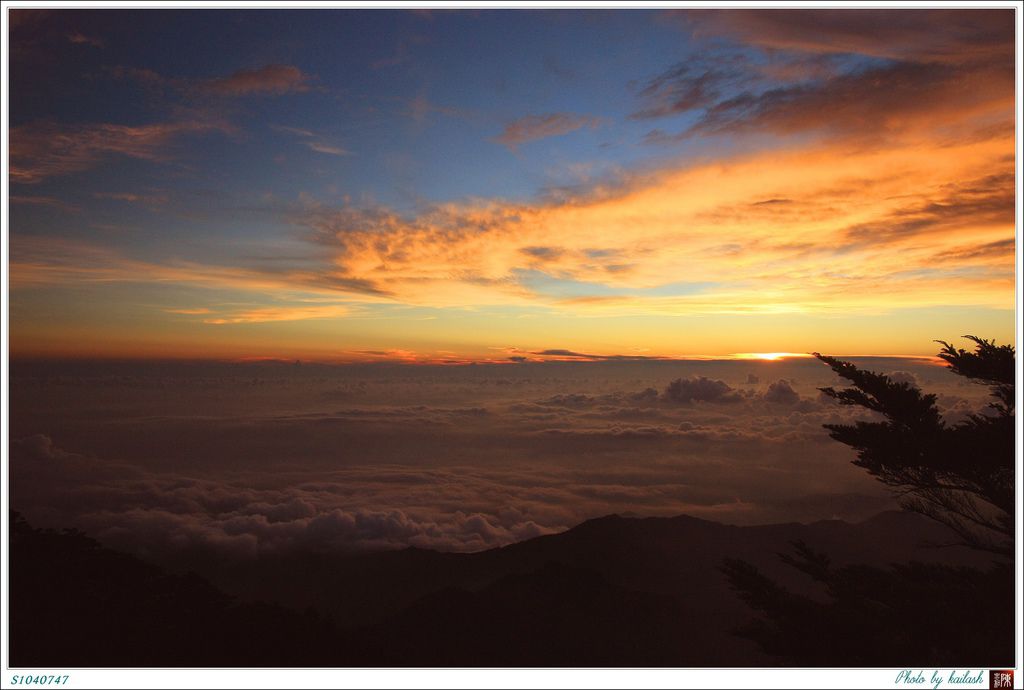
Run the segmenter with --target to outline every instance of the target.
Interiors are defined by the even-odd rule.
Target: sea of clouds
[[[472,552],[567,529],[587,519],[613,513],[646,516],[686,514],[738,524],[864,518],[895,505],[883,487],[850,463],[854,451],[830,439],[822,425],[871,418],[863,409],[840,406],[817,388],[843,385],[826,366],[811,358],[785,361],[561,362],[450,366],[133,363],[12,363],[10,482],[13,507],[37,525],[78,528],[112,546],[155,557],[186,550],[210,550],[240,558],[285,551],[416,547]],[[985,408],[987,391],[923,360],[865,359],[857,363],[939,395],[939,404],[950,423]]]

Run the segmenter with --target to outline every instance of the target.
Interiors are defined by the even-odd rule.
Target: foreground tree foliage
[[[883,416],[883,421],[859,421],[854,425],[826,425],[831,437],[858,450],[856,464],[898,492],[904,508],[930,517],[950,527],[970,547],[1008,556],[1013,554],[1014,520],[1014,349],[972,336],[963,336],[977,344],[972,353],[938,340],[944,349],[938,353],[953,373],[990,388],[995,401],[989,404],[992,414],[972,414],[966,421],[950,426],[941,418],[934,394],[925,394],[906,382],[895,382],[884,375],[860,370],[852,364],[814,353],[837,374],[855,386],[839,391],[827,387],[821,391],[845,405],[857,405]]]
[[[780,554],[780,558],[818,583],[824,597],[815,599],[789,592],[744,561],[729,559],[722,570],[738,595],[762,616],[736,633],[757,642],[763,650],[795,665],[953,666],[1009,664],[1013,659],[1013,617],[1014,587],[1011,561],[1014,547],[1014,348],[972,336],[963,336],[976,344],[973,353],[939,340],[943,348],[938,355],[953,373],[990,388],[993,399],[986,414],[973,414],[958,424],[945,423],[936,405],[937,396],[817,352],[815,356],[854,386],[848,389],[820,389],[843,405],[857,405],[876,414],[876,420],[826,425],[831,437],[857,450],[856,464],[896,491],[905,510],[920,513],[949,527],[958,538],[954,543],[996,556],[989,570],[913,563],[882,568],[852,565],[834,568],[826,555],[795,542],[795,555]]]
[[[919,563],[898,564],[887,568],[860,565],[832,566],[826,555],[813,551],[801,542],[793,543],[797,555],[779,554],[785,562],[805,573],[819,585],[824,597],[814,598],[791,593],[742,560],[728,559],[722,567],[732,586],[760,617],[734,632],[756,642],[766,652],[779,658],[780,663],[796,666],[983,667],[1012,666],[1014,657],[1014,586],[1012,565],[1002,562],[987,570]]]

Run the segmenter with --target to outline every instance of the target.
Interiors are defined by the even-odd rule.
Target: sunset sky
[[[10,10],[9,150],[10,339],[12,356],[251,358],[439,361],[724,356],[753,352],[931,355],[934,342],[968,333],[1014,343],[1014,19],[1012,10],[572,10],[247,10]]]

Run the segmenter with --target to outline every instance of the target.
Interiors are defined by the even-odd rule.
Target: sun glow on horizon
[[[806,358],[814,356],[807,353],[781,352],[752,352],[750,353],[735,353],[734,359],[749,360],[776,361],[784,359],[795,358]]]

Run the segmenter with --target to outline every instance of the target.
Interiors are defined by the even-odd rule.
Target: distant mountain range
[[[418,549],[356,554],[290,554],[245,561],[194,561],[187,565],[203,574],[180,574],[104,548],[79,533],[35,530],[22,521],[12,527],[11,570],[11,660],[18,666],[771,666],[780,662],[733,632],[754,615],[731,588],[720,567],[725,558],[743,558],[791,590],[823,598],[811,580],[777,558],[796,539],[829,554],[834,563],[885,564],[914,561],[985,566],[987,558],[959,547],[934,548],[952,539],[941,526],[909,513],[887,512],[859,524],[831,521],[738,527],[685,516],[670,518],[630,518],[612,516],[591,520],[565,532],[473,554],[442,553]]]

